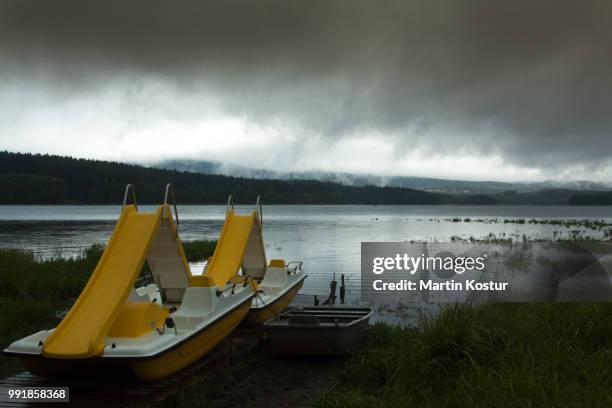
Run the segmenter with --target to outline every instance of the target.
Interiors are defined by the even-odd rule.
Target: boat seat
[[[146,294],[142,294],[138,292],[135,288],[133,288],[130,293],[127,300],[130,301],[141,302],[150,301],[149,296]]]
[[[135,338],[143,336],[149,333],[153,330],[162,327],[166,318],[169,314],[168,309],[162,308],[159,304],[148,301],[129,301],[124,304],[116,320],[108,333],[108,337],[116,337]]]
[[[218,300],[216,293],[216,287],[188,287],[185,291],[184,297],[180,307],[172,316],[178,330],[189,330],[193,329],[199,324],[203,322],[209,314],[213,311]]]
[[[161,305],[161,295],[158,286],[155,284],[150,284],[143,287],[133,288],[128,298],[128,301],[140,301],[142,302],[146,301],[153,302],[157,303]]]
[[[287,285],[287,274],[284,268],[278,267],[269,267],[266,271],[264,278],[260,284],[260,288],[264,293],[268,294],[272,294],[277,293],[283,288]]]
[[[288,324],[291,325],[319,325],[320,323],[318,316],[308,315],[290,315],[288,320]]]

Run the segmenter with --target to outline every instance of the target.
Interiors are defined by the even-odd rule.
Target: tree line
[[[289,180],[259,179],[206,174],[155,168],[132,164],[58,156],[0,151],[0,204],[117,204],[121,202],[126,184],[133,184],[136,190],[138,203],[155,204],[162,202],[166,184],[170,182],[174,185],[178,202],[184,204],[222,204],[226,202],[228,195],[232,194],[236,203],[254,203],[259,194],[266,204],[418,204],[425,205],[448,204],[471,205],[612,205],[612,191],[582,192],[563,189],[547,189],[529,192],[507,192],[495,194],[445,194],[400,187],[352,186],[314,180]]]
[[[212,175],[154,168],[131,164],[48,155],[6,152],[0,152],[0,204],[57,204],[64,203],[87,204],[116,204],[121,202],[126,183],[135,185],[138,203],[147,204],[162,203],[166,183],[173,183],[178,202],[184,204],[221,204],[226,202],[228,195],[232,194],[236,203],[254,203],[258,194],[267,204],[444,204],[456,201],[449,195],[404,188],[367,186],[357,187],[313,180],[283,180],[253,179],[219,175]]]

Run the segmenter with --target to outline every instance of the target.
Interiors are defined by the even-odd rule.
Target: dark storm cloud
[[[38,80],[53,83],[66,92],[87,92],[117,76],[151,75],[169,80],[184,93],[214,96],[227,111],[254,121],[279,119],[290,122],[298,134],[336,138],[358,134],[388,134],[399,150],[419,147],[447,154],[457,150],[472,154],[501,154],[507,162],[534,167],[552,167],[570,164],[597,167],[609,161],[612,155],[612,3],[608,1],[229,1],[20,1],[0,1],[0,77],[14,81]]]

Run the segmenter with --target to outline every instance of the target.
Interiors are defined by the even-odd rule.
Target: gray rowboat
[[[275,354],[323,355],[338,355],[351,353],[357,350],[365,335],[372,312],[372,308],[354,307],[308,307],[288,310],[263,324],[268,337],[271,351]]]

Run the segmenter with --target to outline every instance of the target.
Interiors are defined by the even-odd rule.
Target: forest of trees
[[[612,191],[599,191],[597,192],[591,192],[577,193],[573,195],[569,200],[569,204],[574,205],[612,205]]]
[[[352,186],[313,180],[289,180],[255,179],[169,170],[121,163],[48,155],[0,152],[0,204],[116,204],[121,202],[126,184],[130,183],[135,185],[138,203],[153,204],[162,203],[165,186],[169,182],[174,185],[178,202],[184,204],[224,204],[231,193],[237,203],[254,203],[259,194],[267,204],[409,204],[512,205],[612,205],[612,191],[582,192],[564,189],[547,189],[520,193],[512,191],[489,195],[481,194],[445,194],[398,187]]]
[[[403,188],[379,187],[372,186],[354,187],[334,183],[309,180],[288,181],[252,179],[174,171],[120,163],[47,155],[0,152],[0,204],[48,204],[69,203],[92,204],[116,204],[121,202],[126,183],[135,185],[138,203],[154,204],[162,202],[165,186],[169,182],[174,185],[178,202],[184,204],[221,204],[226,202],[228,195],[233,194],[236,203],[254,203],[258,194],[262,195],[264,202],[270,204],[441,204],[453,202],[453,196]]]
[[[58,204],[64,202],[65,190],[64,179],[53,177],[22,174],[16,174],[9,173],[5,174],[0,174],[0,204]]]

